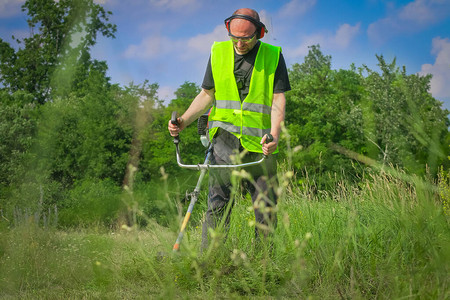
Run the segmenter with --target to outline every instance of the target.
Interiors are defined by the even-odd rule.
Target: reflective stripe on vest
[[[243,104],[242,102],[242,109],[246,111],[259,112],[259,113],[270,114],[271,112],[271,107],[265,104],[251,103],[244,102]],[[241,103],[236,101],[224,100],[216,100],[215,107],[221,109],[235,109],[240,110],[241,108]]]
[[[210,138],[212,139],[216,133],[218,128],[222,128],[230,132],[240,139],[242,146],[248,150],[254,152],[262,152],[260,141],[264,134],[270,133],[271,125],[271,109],[273,94],[274,77],[277,66],[281,48],[266,44],[261,42],[255,60],[250,82],[249,93],[241,104],[234,74],[234,52],[233,45],[231,41],[214,43],[212,47],[211,54],[211,65],[213,76],[215,83],[215,101],[209,117]]]
[[[233,125],[230,123],[218,121],[210,121],[208,125],[212,128],[222,128],[231,133],[240,133],[241,127]],[[263,134],[269,134],[270,132],[270,128],[268,129],[264,129],[248,127],[242,127],[242,131],[243,135],[248,135],[252,136],[261,137],[265,135]]]

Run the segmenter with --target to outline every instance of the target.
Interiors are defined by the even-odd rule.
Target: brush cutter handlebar
[[[201,164],[192,165],[188,165],[183,163],[179,152],[179,146],[180,140],[179,135],[174,138],[174,143],[176,147],[176,152],[177,162],[180,167],[188,169],[198,170],[214,168],[234,168],[247,167],[257,165],[263,162],[267,157],[266,155],[263,155],[262,158],[256,161],[252,162],[238,164],[234,164],[224,165],[226,164],[216,165],[210,164],[205,159],[205,163]],[[171,118],[171,123],[175,125],[179,125],[177,117],[177,112],[173,110]],[[270,134],[267,134],[266,143],[272,142],[274,137]],[[208,153],[212,152],[213,147],[213,143],[210,143],[207,152]]]
[[[177,118],[177,113],[178,112],[174,111],[173,110],[171,118],[171,123],[174,125],[180,126],[178,125],[180,125]],[[176,146],[177,144],[177,148],[180,141],[179,136],[180,135],[178,135],[174,137],[174,141],[173,141]]]

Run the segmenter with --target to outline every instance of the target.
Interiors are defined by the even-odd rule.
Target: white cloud
[[[434,97],[439,99],[446,98],[450,98],[450,38],[445,38],[435,37],[432,41],[432,49],[431,53],[437,56],[434,64],[423,64],[419,74],[425,75],[426,74],[432,74],[433,76],[431,82],[431,92]]]
[[[282,6],[279,11],[279,17],[283,18],[284,17],[299,16],[303,15],[313,7],[314,7],[317,1],[315,0],[291,0],[291,1]]]
[[[124,58],[152,60],[169,54],[185,60],[191,59],[197,57],[203,57],[208,54],[214,41],[221,41],[229,39],[225,28],[223,25],[218,25],[212,32],[205,34],[200,34],[188,39],[181,39],[175,40],[165,36],[155,35],[147,37],[139,44],[130,45],[123,54]]]
[[[403,20],[411,21],[422,24],[432,24],[441,19],[449,15],[449,10],[450,6],[448,1],[444,0],[415,0],[402,8],[399,12],[399,18]]]
[[[173,52],[176,46],[176,42],[164,36],[155,35],[146,38],[138,45],[131,45],[125,50],[124,55],[125,58],[138,59],[146,59],[144,60],[154,59],[159,57],[170,52]]]
[[[400,19],[405,20],[410,20],[420,22],[420,23],[427,22],[431,21],[433,18],[433,14],[431,10],[427,5],[426,1],[421,0],[417,0],[408,4],[400,10],[399,14],[398,14]]]
[[[348,24],[344,24],[339,27],[333,35],[329,34],[316,34],[312,35],[302,38],[301,44],[292,50],[286,49],[286,56],[294,58],[307,55],[309,50],[308,46],[319,44],[322,49],[335,50],[343,50],[348,49],[348,47],[356,36],[360,31],[360,23],[353,26]]]
[[[325,38],[323,35],[317,34],[316,35],[312,35],[302,38],[302,41],[300,45],[293,49],[287,48],[289,47],[284,47],[285,51],[283,51],[284,55],[290,58],[294,58],[298,57],[305,56],[307,55],[309,50],[308,46],[319,44],[323,47],[325,43]]]
[[[108,2],[111,2],[107,0],[94,0],[94,3],[102,5],[104,5]]]
[[[391,37],[401,33],[416,32],[428,27],[429,26],[439,22],[449,16],[450,16],[450,1],[446,0],[416,0],[396,10],[394,10],[392,14],[369,25],[367,33],[371,40],[377,43],[382,43]]]
[[[10,17],[21,13],[21,5],[26,1],[24,0],[0,0],[0,18],[5,17]]]
[[[227,31],[223,25],[218,25],[220,26],[216,26],[212,32],[205,34],[200,34],[196,36],[189,39],[186,44],[187,48],[183,49],[182,58],[188,58],[197,54],[203,55],[209,53],[212,45],[214,41],[222,41],[228,39]]]
[[[342,49],[346,49],[352,41],[355,36],[359,33],[360,29],[360,23],[358,23],[354,26],[352,26],[348,24],[344,24],[339,27],[335,34],[333,44],[337,46],[338,48]]]
[[[163,10],[179,11],[183,11],[185,12],[187,10],[191,11],[196,9],[200,7],[200,5],[199,0],[149,0],[150,4],[154,7]]]
[[[169,86],[160,86],[158,90],[158,98],[162,100],[163,100],[164,105],[167,105],[171,100],[175,98],[175,94],[174,93],[176,90],[173,88]]]

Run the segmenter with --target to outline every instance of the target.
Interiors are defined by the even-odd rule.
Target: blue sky
[[[423,0],[395,1],[373,0],[350,1],[322,0],[294,0],[288,1],[248,0],[235,1],[215,0],[95,0],[113,13],[110,21],[118,26],[116,39],[99,38],[92,52],[95,58],[107,61],[112,82],[127,85],[130,81],[139,84],[146,80],[160,84],[159,96],[164,99],[171,99],[175,90],[186,80],[201,85],[212,42],[227,39],[227,33],[222,21],[240,7],[250,7],[258,11],[269,32],[263,41],[282,47],[288,67],[295,63],[302,63],[310,45],[319,44],[323,53],[332,57],[333,69],[348,69],[353,62],[358,68],[364,64],[378,72],[376,54],[381,55],[389,62],[396,56],[398,67],[405,66],[408,74],[432,74],[431,91],[434,97],[445,102],[444,107],[450,110],[450,0]],[[25,37],[29,34],[26,22],[26,17],[20,8],[25,0],[0,0],[0,37],[11,42],[10,36]]]

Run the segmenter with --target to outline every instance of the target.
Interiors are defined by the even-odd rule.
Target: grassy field
[[[253,241],[254,225],[251,203],[246,197],[238,197],[232,216],[230,231],[225,243],[218,237],[205,252],[200,252],[202,202],[196,207],[197,215],[190,222],[179,253],[172,253],[171,248],[176,238],[178,222],[166,228],[149,219],[147,228],[125,227],[115,230],[108,230],[101,227],[63,231],[54,227],[44,228],[29,220],[10,228],[4,220],[0,224],[0,299],[146,299],[151,298],[170,299],[175,298],[192,299],[229,298],[364,299],[450,299],[449,283],[450,241],[449,216],[436,187],[413,178],[407,181],[383,174],[370,177],[357,188],[342,184],[332,193],[311,194],[307,186],[293,189],[287,182],[281,190],[278,208],[278,225],[274,233],[273,247]],[[289,181],[290,173],[285,173],[284,183]]]

